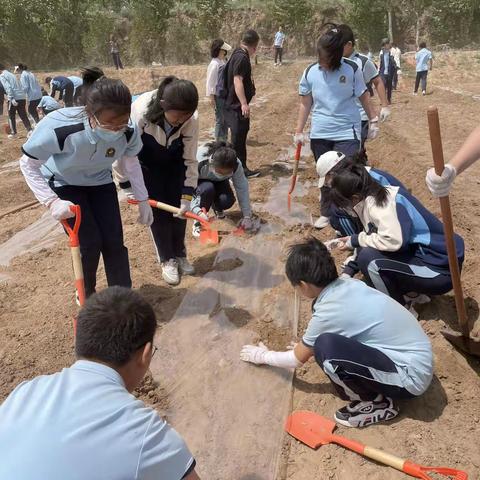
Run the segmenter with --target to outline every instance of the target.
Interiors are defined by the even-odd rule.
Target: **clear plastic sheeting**
[[[290,188],[291,178],[287,177],[281,177],[278,181],[271,189],[268,199],[265,203],[257,203],[253,204],[254,210],[260,211],[264,211],[280,218],[286,225],[308,224],[312,224],[312,217],[307,207],[301,203],[298,199],[306,195],[310,186],[309,182],[303,184],[297,180],[294,192],[292,193],[291,210],[288,210],[288,192]]]
[[[160,353],[153,358],[151,369],[154,378],[166,392],[165,402],[168,419],[184,438],[198,461],[197,470],[202,478],[213,480],[273,480],[277,478],[283,435],[283,425],[290,407],[293,372],[264,366],[260,367],[242,362],[239,357],[242,346],[259,340],[262,336],[262,316],[268,315],[272,319],[268,326],[270,333],[277,328],[294,333],[294,299],[280,294],[275,297],[273,288],[285,281],[279,243],[266,240],[261,234],[248,240],[229,237],[218,254],[212,271],[198,281],[195,287],[186,294],[173,319],[162,328],[156,341]]]
[[[52,248],[56,243],[63,230],[59,222],[53,219],[49,211],[47,211],[35,222],[14,235],[0,246],[0,266],[8,266],[13,258],[28,253],[36,253],[43,249]]]

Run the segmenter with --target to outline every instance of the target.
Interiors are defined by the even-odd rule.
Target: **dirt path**
[[[480,431],[480,399],[479,361],[467,359],[452,349],[439,333],[443,325],[455,325],[455,312],[452,295],[436,299],[420,311],[420,321],[432,340],[436,363],[436,377],[427,394],[417,400],[401,404],[401,416],[390,425],[375,426],[359,431],[340,428],[339,432],[424,463],[464,467],[474,479],[480,470],[480,452],[475,441]],[[0,401],[18,382],[40,374],[53,372],[70,364],[73,360],[71,319],[75,312],[69,257],[66,241],[61,240],[57,247],[18,257],[7,267],[0,267],[0,280],[5,273],[10,279],[0,285]],[[399,177],[426,205],[439,215],[438,205],[429,196],[424,183],[425,171],[431,162],[425,109],[432,102],[439,105],[447,159],[479,120],[480,104],[469,97],[438,89],[425,98],[411,96],[410,89],[395,96],[391,121],[382,126],[381,136],[368,148],[371,162]],[[251,181],[252,202],[266,203],[275,181],[288,177],[288,171],[273,163],[286,155],[297,111],[296,89],[299,76],[308,61],[276,67],[260,64],[255,70],[258,97],[253,108],[252,129],[249,139],[249,154],[252,165],[262,170],[262,177]],[[315,452],[285,436],[283,448],[283,466],[279,478],[302,480],[313,478],[349,479],[399,479],[403,476],[333,446],[326,446]],[[162,282],[148,232],[136,224],[133,209],[123,204],[122,213],[134,284],[154,304],[161,326],[172,319],[186,292],[198,282],[198,277],[186,278],[178,287],[170,288]],[[463,276],[468,308],[472,320],[478,320],[479,282],[475,274],[480,265],[475,254],[480,248],[480,221],[477,211],[480,200],[478,191],[480,167],[479,163],[457,181],[452,202],[457,226],[467,243],[467,254]],[[328,417],[343,404],[334,394],[325,376],[314,363],[310,362],[296,372],[294,380],[293,409],[311,409]],[[0,212],[32,198],[18,171],[6,165],[17,158],[22,140],[9,141],[0,133]],[[43,212],[42,207],[34,207],[0,219],[0,243],[39,218]],[[217,248],[203,247],[188,237],[188,249],[200,276],[211,271]],[[311,232],[324,241],[332,236],[332,231],[313,232],[311,227],[285,225],[282,231],[273,234],[284,246]],[[152,76],[148,68],[122,71],[122,76],[136,93],[151,88]],[[192,78],[203,93],[205,68],[201,66],[185,67],[168,67],[161,72]],[[142,397],[165,412],[165,392],[149,379],[140,390]],[[267,323],[261,334],[271,347],[284,347],[285,335]],[[442,87],[451,87],[454,70],[448,63],[432,79]],[[307,196],[295,200],[308,208],[314,215],[318,215],[317,192],[312,186]],[[211,127],[214,115],[205,101],[200,106],[201,129],[206,133]],[[313,161],[307,160],[299,175],[302,182],[315,181]],[[301,305],[300,335],[309,317],[309,304],[305,300]],[[267,212],[260,212],[264,221],[282,222]],[[106,285],[102,272],[99,277],[99,287]],[[478,321],[473,331],[480,332]],[[230,228],[234,221],[224,223]]]

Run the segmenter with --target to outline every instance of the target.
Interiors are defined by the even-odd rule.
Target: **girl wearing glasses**
[[[180,281],[180,275],[194,275],[194,268],[187,260],[185,243],[186,221],[183,215],[190,208],[190,204],[198,178],[198,166],[196,158],[198,141],[198,90],[191,81],[169,76],[162,81],[157,90],[142,94],[132,105],[132,118],[142,135],[143,147],[139,155],[139,159],[142,169],[146,187],[151,198],[180,208],[180,213],[176,215],[157,209],[153,211],[154,219],[151,230],[159,261],[162,267],[162,276],[166,283],[176,286]],[[127,197],[131,195],[129,183],[118,174],[119,185],[126,190]]]
[[[112,164],[117,160],[120,168],[130,180],[135,197],[140,201],[139,223],[149,225],[153,222],[153,216],[137,156],[142,146],[140,136],[135,126],[129,124],[131,97],[129,89],[120,81],[102,77],[96,80],[85,93],[85,106],[58,110],[45,117],[22,148],[23,155],[20,161],[20,167],[27,183],[38,200],[49,209],[53,217],[58,221],[73,217],[71,207],[76,204],[81,206],[82,220],[79,232],[86,296],[95,292],[97,267],[102,253],[108,285],[131,286],[128,251],[123,242],[123,232],[116,188],[112,178]]]

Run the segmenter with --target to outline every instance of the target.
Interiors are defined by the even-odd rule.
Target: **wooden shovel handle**
[[[298,143],[296,147],[293,171],[290,187],[288,194],[290,195],[294,190],[296,183],[296,182],[298,171],[299,162],[301,154],[302,144]]]
[[[459,325],[461,329],[463,336],[468,337],[469,333],[468,323],[464,300],[459,266],[454,237],[454,230],[449,196],[440,197],[440,204],[446,242],[450,270],[454,292]],[[440,127],[438,111],[436,107],[430,106],[427,113],[434,166],[437,175],[442,175],[444,168],[444,159]]]

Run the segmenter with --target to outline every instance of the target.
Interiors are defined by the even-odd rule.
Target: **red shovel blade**
[[[328,444],[332,442],[332,435],[333,431],[336,426],[335,422],[312,412],[308,411],[295,411],[287,419],[285,426],[285,430],[292,436],[303,443],[312,448],[315,449],[322,445]]]

